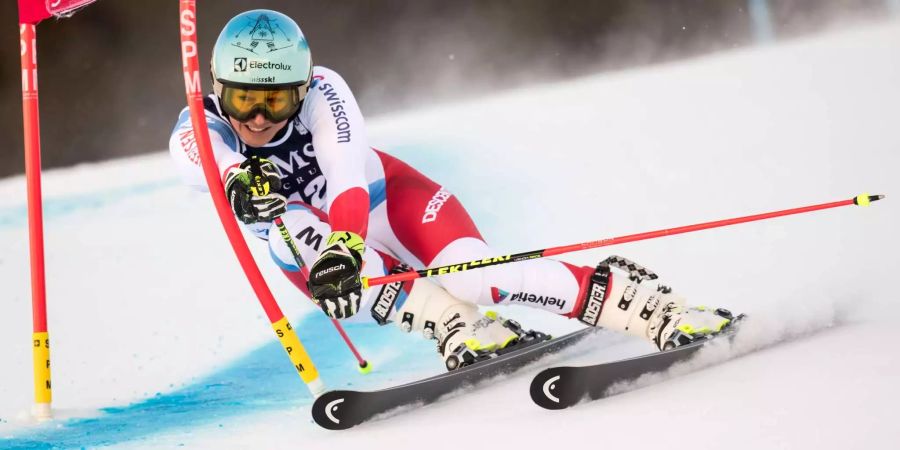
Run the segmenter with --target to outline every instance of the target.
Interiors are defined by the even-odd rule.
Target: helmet
[[[284,120],[295,113],[307,91],[312,77],[312,60],[307,42],[298,25],[290,17],[275,11],[260,9],[240,13],[229,21],[222,30],[214,46],[211,63],[211,69],[214,91],[219,98],[226,113],[240,120],[245,120],[261,112],[274,121]]]

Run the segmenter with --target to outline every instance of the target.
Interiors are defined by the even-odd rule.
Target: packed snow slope
[[[31,402],[30,306],[23,177],[0,180],[0,361],[0,447],[43,447],[380,448],[774,448],[896,448],[900,435],[895,422],[900,373],[897,278],[900,187],[900,24],[892,23],[772,46],[746,49],[673,64],[540,85],[462,103],[369,121],[372,144],[408,161],[458,195],[499,253],[546,247],[847,198],[865,191],[889,195],[869,208],[850,207],[567,255],[572,262],[591,265],[613,252],[649,265],[694,304],[725,306],[751,315],[742,349],[728,349],[729,361],[605,400],[558,412],[540,410],[528,398],[529,377],[548,361],[464,395],[340,433],[322,430],[310,421],[308,393],[288,363],[229,248],[208,198],[179,186],[165,153],[47,172],[44,182],[48,287],[56,420],[35,425],[26,414]],[[370,389],[437,373],[441,368],[431,343],[391,328],[349,324],[347,328],[376,371],[360,376],[328,322],[275,271],[261,242],[250,242],[264,273],[330,386]],[[646,343],[603,332],[558,361],[595,362],[652,351]],[[530,326],[558,333],[579,327],[571,321],[519,308],[501,310]]]

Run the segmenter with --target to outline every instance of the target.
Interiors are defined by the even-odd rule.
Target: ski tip
[[[344,404],[350,396],[350,403],[353,403],[353,392],[345,391],[329,391],[316,398],[313,404],[311,411],[314,421],[320,426],[329,430],[346,430],[362,422],[359,418],[354,416],[353,409]]]
[[[854,204],[860,206],[869,206],[870,203],[885,198],[885,195],[871,195],[867,193],[863,193],[863,194],[856,196],[853,201]]]
[[[533,378],[529,390],[530,395],[535,404],[543,408],[551,410],[558,410],[570,407],[573,403],[571,397],[564,394],[570,393],[565,390],[566,381],[571,385],[571,381],[562,379],[565,368],[553,367],[542,371]]]

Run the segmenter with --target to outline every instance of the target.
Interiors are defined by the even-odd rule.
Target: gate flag
[[[61,17],[67,17],[72,15],[79,9],[95,1],[96,0],[18,0],[19,14],[19,23],[35,25],[42,20],[52,16]]]

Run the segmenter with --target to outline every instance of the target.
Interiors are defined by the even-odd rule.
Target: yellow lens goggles
[[[224,111],[231,117],[242,122],[252,119],[258,114],[262,114],[269,120],[273,122],[280,122],[288,119],[296,113],[300,106],[308,88],[308,84],[301,86],[267,90],[251,89],[223,86],[221,97],[221,105]]]

